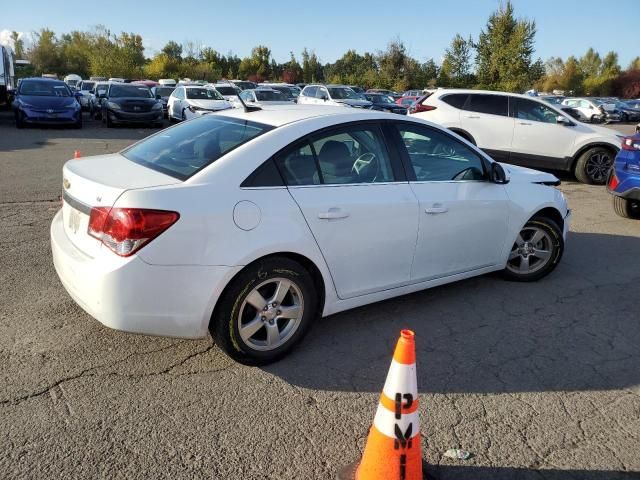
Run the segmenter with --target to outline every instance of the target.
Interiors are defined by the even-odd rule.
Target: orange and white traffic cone
[[[72,158],[76,159],[81,158],[81,152],[79,150],[75,150],[74,153],[74,157]]]
[[[402,330],[400,338],[397,343],[393,358],[380,399],[373,425],[370,430],[361,462],[357,465],[348,466],[339,475],[338,480],[423,480],[420,427],[418,411],[416,364],[414,332],[410,330]]]

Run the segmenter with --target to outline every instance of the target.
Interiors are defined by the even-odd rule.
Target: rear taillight
[[[429,105],[417,104],[416,102],[410,109],[410,113],[418,113],[430,111],[437,109],[437,107]]]
[[[640,151],[640,139],[633,137],[624,137],[622,141],[621,147],[623,150],[632,151]]]
[[[610,190],[615,190],[617,187],[619,183],[619,181],[615,174],[615,173],[611,175],[608,186]]]
[[[179,214],[175,212],[159,210],[128,208],[93,207],[90,213],[88,228],[88,234],[99,240],[116,254],[125,257],[131,255],[155,238],[172,225],[179,219]]]

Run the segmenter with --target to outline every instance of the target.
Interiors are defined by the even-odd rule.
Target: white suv
[[[349,87],[342,85],[307,85],[298,96],[298,104],[327,105],[362,108],[370,108],[372,103],[362,97]]]
[[[622,139],[612,130],[579,122],[555,107],[532,97],[508,93],[472,90],[439,89],[410,109],[410,114],[439,124],[451,130],[481,148],[497,160],[529,167],[573,171],[580,182],[592,184],[604,184]]]

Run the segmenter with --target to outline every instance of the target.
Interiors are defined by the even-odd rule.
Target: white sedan
[[[198,86],[178,86],[171,94],[167,101],[167,105],[168,115],[170,122],[185,120],[201,116],[208,113],[233,108],[232,104],[227,101],[215,89]]]
[[[299,342],[317,318],[400,295],[494,271],[502,271],[507,278],[519,281],[536,281],[551,272],[561,259],[571,214],[554,175],[498,163],[460,137],[430,122],[367,110],[293,105],[226,110],[166,129],[118,153],[67,161],[63,168],[63,206],[52,221],[51,236],[54,265],[66,290],[84,310],[108,327],[145,334],[198,338],[211,333],[220,347],[239,362],[259,364],[277,360]]]

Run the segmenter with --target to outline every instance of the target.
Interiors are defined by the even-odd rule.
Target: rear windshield
[[[285,101],[286,99],[280,91],[274,90],[255,90],[255,94],[258,101]]]
[[[113,98],[151,98],[153,97],[149,88],[145,86],[112,85],[108,95]]]
[[[175,89],[175,87],[156,87],[155,91],[156,95],[160,95],[162,97],[169,97],[171,94]]]
[[[218,115],[207,115],[195,120],[183,123],[152,136],[123,151],[122,155],[133,162],[182,180],[186,180],[230,151],[270,130],[274,127],[246,120],[237,119]]]

